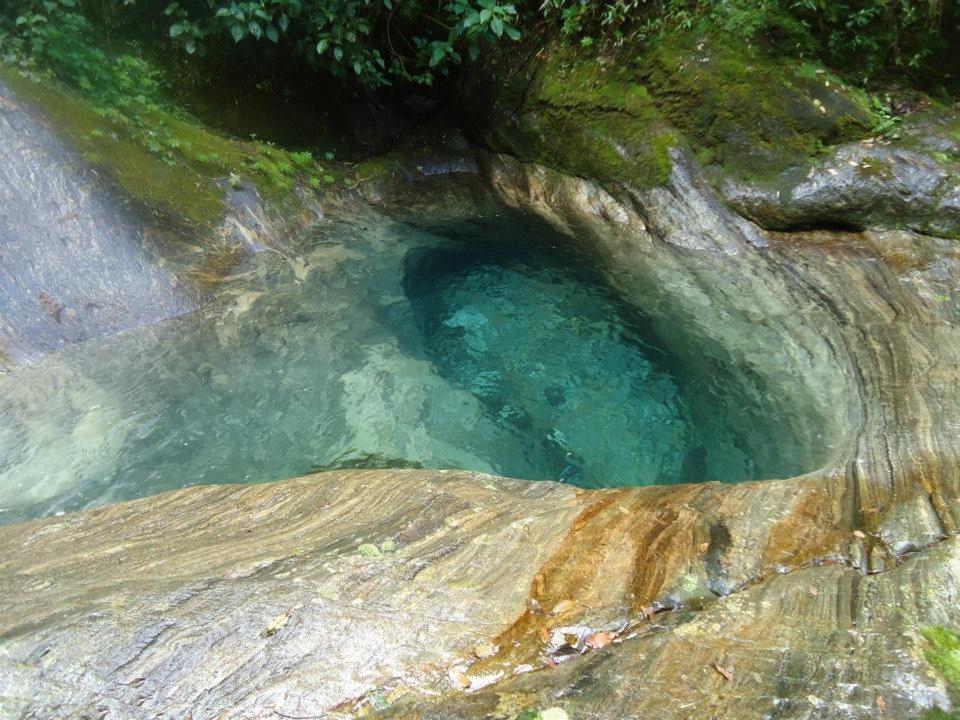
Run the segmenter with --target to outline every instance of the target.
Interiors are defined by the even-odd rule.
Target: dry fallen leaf
[[[866,537],[866,534],[862,531],[858,530],[854,530],[853,532],[854,536],[855,536],[862,539]]]
[[[263,632],[263,637],[271,637],[274,635],[287,624],[290,616],[288,610],[272,619]]]
[[[505,674],[502,670],[494,673],[485,675],[469,676],[467,679],[469,686],[469,691],[473,692],[493,684],[497,682],[504,677]]]
[[[490,642],[485,642],[477,645],[472,649],[473,654],[479,659],[486,659],[492,657],[498,653],[501,647]]]
[[[717,663],[713,663],[713,668],[728,681],[732,679],[733,673],[732,668],[725,668]]]
[[[886,704],[884,699],[882,696],[878,696],[876,700],[876,704],[878,709],[881,714],[884,714],[886,710]]]
[[[547,643],[551,640],[552,633],[550,629],[546,627],[541,627],[539,631],[539,637],[543,643]]]
[[[553,609],[552,612],[553,615],[558,615],[568,611],[574,607],[574,601],[567,599],[556,604]]]
[[[448,670],[447,676],[448,680],[453,687],[461,689],[466,689],[470,687],[470,681],[464,671],[458,667],[453,667]]]
[[[588,647],[594,650],[602,648],[610,644],[616,637],[616,633],[609,631],[601,631],[588,636],[585,642]]]

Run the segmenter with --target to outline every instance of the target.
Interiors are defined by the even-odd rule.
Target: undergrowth
[[[171,103],[163,74],[143,58],[131,53],[112,54],[99,46],[97,31],[77,9],[73,0],[44,0],[27,3],[11,24],[0,21],[0,57],[7,69],[2,74],[24,100],[38,105],[73,141],[89,161],[109,170],[128,193],[154,208],[180,215],[192,223],[208,225],[217,222],[223,214],[223,184],[239,188],[249,179],[263,194],[276,198],[286,197],[299,183],[318,189],[336,182],[336,173],[318,164],[309,151],[290,152],[263,141],[233,139],[211,132]]]

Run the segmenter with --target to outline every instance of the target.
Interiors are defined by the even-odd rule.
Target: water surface
[[[690,416],[691,387],[680,366],[660,344],[639,309],[632,308],[570,244],[541,223],[500,210],[469,219],[416,225],[394,221],[367,208],[319,224],[293,251],[266,251],[250,259],[221,289],[216,300],[201,312],[72,347],[0,379],[0,520],[7,521],[72,510],[195,484],[269,481],[317,470],[350,467],[462,468],[536,480],[557,480],[590,487],[754,478],[758,473],[740,429],[725,427],[722,407]]]

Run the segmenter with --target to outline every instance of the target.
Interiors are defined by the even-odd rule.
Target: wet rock
[[[663,185],[607,187],[503,156],[483,158],[485,175],[508,202],[539,214],[567,233],[640,306],[657,308],[658,332],[687,364],[725,368],[731,381],[722,389],[734,412],[761,412],[815,468],[805,475],[732,485],[713,483],[592,491],[462,472],[419,470],[346,471],[257,486],[198,487],[76,514],[0,528],[0,710],[11,717],[68,718],[94,710],[102,717],[350,717],[362,711],[395,718],[570,717],[574,718],[811,716],[827,718],[910,717],[953,703],[946,677],[927,660],[926,627],[960,625],[960,448],[960,305],[951,297],[960,269],[944,240],[904,230],[771,232],[730,211],[688,158],[671,150],[672,168]],[[910,207],[920,207],[950,182],[922,163],[896,176]],[[360,367],[344,386],[358,406],[382,403],[383,384]],[[881,197],[865,215],[871,223],[890,208]],[[756,437],[720,438],[728,452]],[[810,190],[824,208],[832,190]],[[839,190],[842,214],[856,209]]]
[[[904,228],[927,234],[954,237],[960,234],[960,164],[938,162],[929,153],[882,144],[877,140],[840,146],[824,160],[786,172],[774,183],[762,185],[728,181],[722,185],[727,200],[741,213],[767,228],[782,229],[841,226],[854,229],[883,228]]]
[[[177,279],[162,263],[159,253],[147,243],[148,228],[121,196],[31,109],[23,106],[10,89],[0,82],[0,317],[0,343],[11,360],[21,362],[91,336],[109,334],[186,312],[195,306],[190,294],[177,287]],[[78,327],[78,308],[84,308],[82,332]]]

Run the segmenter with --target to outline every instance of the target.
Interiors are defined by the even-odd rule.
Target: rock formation
[[[920,155],[842,145],[798,176],[712,182],[679,142],[656,149],[666,175],[647,185],[628,175],[648,165],[628,165],[592,181],[544,164],[560,151],[524,152],[524,141],[503,130],[480,154],[480,171],[504,201],[545,218],[592,255],[610,280],[644,312],[692,374],[725,376],[730,408],[782,430],[813,469],[803,476],[729,485],[714,483],[591,491],[452,471],[398,470],[336,472],[265,485],[200,487],[0,529],[0,710],[5,716],[32,718],[305,718],[367,715],[396,718],[532,718],[558,707],[571,718],[908,718],[957,707],[957,689],[931,649],[930,627],[960,625],[960,303],[957,246],[943,237],[956,232],[956,175]],[[890,183],[839,167],[889,162]]]

